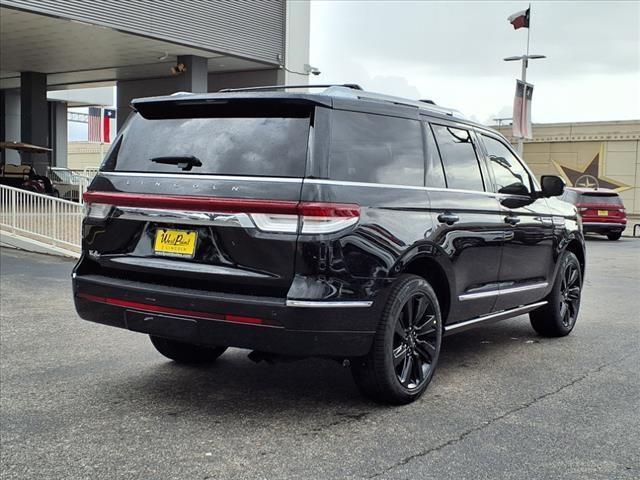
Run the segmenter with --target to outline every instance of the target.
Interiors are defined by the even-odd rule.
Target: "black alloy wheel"
[[[560,289],[560,315],[562,323],[566,328],[572,328],[577,318],[579,306],[581,290],[579,266],[572,262],[567,262],[563,272]]]
[[[579,311],[583,281],[582,276],[582,267],[574,253],[567,251],[562,255],[551,292],[545,299],[547,304],[529,313],[532,326],[536,332],[543,336],[550,337],[558,337],[568,335],[575,326]]]
[[[433,289],[425,279],[416,275],[404,274],[396,280],[384,307],[369,353],[365,357],[352,359],[352,371],[355,382],[363,394],[376,401],[389,404],[404,404],[414,401],[425,391],[433,376],[437,365],[442,337],[442,319],[438,299]]]
[[[415,292],[407,301],[396,317],[395,322],[393,341],[393,359],[394,367],[398,381],[408,390],[419,388],[428,376],[437,354],[438,336],[436,332],[437,325],[435,308],[424,292]]]

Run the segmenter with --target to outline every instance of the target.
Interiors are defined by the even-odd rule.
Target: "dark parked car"
[[[563,200],[576,206],[582,219],[583,231],[586,233],[596,233],[605,235],[611,240],[618,240],[621,236],[627,224],[626,212],[622,200],[616,191],[608,189],[567,188],[562,197]]]
[[[500,134],[432,104],[363,92],[354,86],[333,87],[317,94],[251,90],[148,98],[133,101],[136,112],[119,134],[86,194],[87,212],[83,228],[83,254],[72,275],[75,304],[81,318],[148,334],[159,352],[177,362],[211,363],[229,347],[251,348],[253,360],[317,356],[349,361],[356,383],[366,395],[388,403],[408,403],[423,394],[435,371],[443,335],[527,313],[535,330],[545,336],[566,336],[573,328],[578,314],[585,262],[584,242],[575,207],[554,198],[564,192],[561,178],[546,175],[539,184]]]

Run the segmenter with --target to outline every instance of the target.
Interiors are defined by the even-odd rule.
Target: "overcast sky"
[[[493,117],[511,117],[515,80],[520,75],[521,63],[501,61],[504,57],[523,54],[526,49],[527,29],[514,30],[506,18],[511,14],[527,8],[528,2],[498,1],[436,2],[422,1],[332,1],[314,0],[311,6],[311,32],[310,63],[323,73],[311,79],[311,83],[357,83],[369,90],[414,98],[429,98],[440,104],[456,108],[475,120],[490,124]],[[533,1],[531,9],[531,54],[545,54],[547,59],[531,60],[526,79],[535,85],[532,112],[533,122],[559,122],[640,119],[640,1],[622,2],[549,2]]]

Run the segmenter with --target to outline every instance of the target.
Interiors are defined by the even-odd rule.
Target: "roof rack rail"
[[[450,108],[439,106],[428,100],[412,100],[394,96],[366,91],[356,91],[342,88],[338,85],[332,86],[322,93],[328,95],[341,96],[345,98],[350,98],[375,101],[405,106],[416,107],[423,110],[426,110],[445,115],[465,118],[459,111]]]
[[[294,85],[285,85],[263,86],[254,87],[234,88],[221,89],[219,92],[232,92],[255,91],[268,91],[290,89],[321,88],[338,87],[342,87],[362,91],[362,89],[359,85],[355,84],[327,84],[311,85],[298,84]]]

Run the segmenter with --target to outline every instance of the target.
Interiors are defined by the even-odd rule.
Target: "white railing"
[[[97,173],[99,169],[98,167],[85,167],[82,174],[86,177],[91,181],[95,176]]]
[[[42,194],[27,191],[3,185],[0,185],[0,227],[2,231],[29,241],[36,242],[76,256],[80,252],[81,244],[81,228],[83,213],[83,205],[78,203]]]

